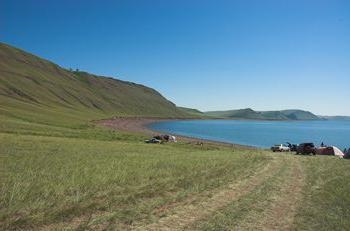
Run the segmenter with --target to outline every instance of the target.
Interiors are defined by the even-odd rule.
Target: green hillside
[[[196,109],[189,108],[183,107],[177,107],[186,113],[193,116],[202,117],[207,117],[204,113]]]
[[[53,63],[3,43],[0,43],[0,114],[2,117],[15,118],[25,121],[34,122],[42,124],[69,125],[77,121],[97,119],[116,115],[123,116],[179,117],[187,117],[188,114],[166,99],[159,93],[153,89],[137,84],[105,77],[98,76],[83,72],[72,72],[60,67]]]
[[[292,120],[316,120],[320,119],[319,117],[312,113],[308,111],[298,110],[284,110],[280,112],[282,113],[288,118]]]
[[[215,111],[205,112],[206,115],[214,117],[231,118],[239,118],[256,119],[259,115],[259,114],[253,110],[249,108],[245,109],[232,110],[224,111]]]
[[[254,111],[253,109],[247,108],[248,109],[243,109],[224,111],[215,111],[205,112],[205,114],[212,117],[223,118],[233,118],[246,119],[269,120],[314,120],[321,119],[318,117],[311,112],[300,110],[293,110],[271,111]]]

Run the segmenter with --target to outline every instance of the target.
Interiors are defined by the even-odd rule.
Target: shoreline
[[[149,128],[148,125],[155,123],[168,121],[191,120],[196,120],[195,118],[191,119],[185,118],[176,118],[172,119],[168,118],[163,118],[141,117],[112,117],[114,118],[98,120],[93,122],[102,126],[116,130],[128,132],[140,133],[146,135],[153,136],[158,135],[163,132],[155,130]],[[190,143],[199,144],[203,143],[204,144],[219,145],[229,147],[237,148],[252,149],[256,150],[261,148],[250,146],[237,144],[226,142],[212,140],[204,139],[193,137],[174,134],[170,133],[172,135],[176,136],[178,141],[188,142]]]

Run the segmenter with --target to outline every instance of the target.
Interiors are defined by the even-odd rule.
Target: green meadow
[[[94,126],[90,123],[75,125],[70,128],[37,124],[8,118],[1,121],[2,126],[0,136],[1,173],[0,210],[0,229],[7,230],[28,229],[67,230],[92,229],[123,229],[158,230],[168,226],[172,229],[210,230],[261,229],[281,227],[305,230],[346,230],[350,225],[350,162],[335,157],[315,156],[297,156],[290,154],[275,154],[268,151],[233,148],[225,146],[205,144],[201,146],[185,142],[159,145],[143,144],[144,135],[120,132]],[[281,225],[281,213],[284,221]]]
[[[135,222],[149,222],[158,218],[154,212],[160,207],[183,200],[190,196],[199,195],[204,192],[215,189],[245,175],[249,175],[269,160],[269,158],[246,150],[236,151],[214,145],[201,147],[184,143],[160,145],[150,145],[144,144],[142,135],[120,133],[101,129],[95,129],[90,129],[69,133],[67,137],[13,134],[5,133],[0,133],[1,167],[1,192],[0,196],[1,206],[1,227],[5,229],[28,228],[33,228],[51,225],[59,227],[62,222],[69,226],[70,222],[76,218],[82,218],[82,225],[106,223],[113,225],[129,225]],[[95,214],[96,218],[90,219]]]

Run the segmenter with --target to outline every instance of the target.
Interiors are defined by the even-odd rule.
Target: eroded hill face
[[[187,113],[178,108],[159,93],[153,89],[134,83],[94,75],[83,72],[74,72],[64,69],[53,63],[8,45],[0,43],[0,88],[1,114],[13,117],[21,118],[27,120],[37,119],[50,120],[49,117],[66,117],[72,119],[83,117],[82,119],[95,119],[114,115],[129,116],[183,117],[187,117]]]

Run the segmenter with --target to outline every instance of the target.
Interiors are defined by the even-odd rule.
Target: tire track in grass
[[[140,215],[137,219],[131,220],[131,222],[125,222],[119,218],[121,214],[118,209],[111,209],[104,211],[98,211],[84,214],[65,221],[58,222],[47,224],[40,226],[40,230],[66,229],[68,228],[72,230],[80,229],[103,230],[107,229],[112,230],[118,229],[121,230],[130,230],[140,226],[145,226],[151,222],[153,222],[166,215],[172,214],[173,210],[187,204],[194,204],[202,201],[206,199],[222,189],[222,188],[226,188],[228,183],[232,182],[233,178],[236,182],[245,180],[255,175],[260,173],[261,170],[267,168],[274,159],[270,155],[268,158],[264,158],[264,161],[259,162],[254,168],[246,168],[240,172],[225,180],[226,184],[222,184],[218,187],[203,191],[186,194],[179,194],[172,192],[168,193],[169,198],[165,197],[166,201],[162,199],[163,195],[156,198],[151,197],[141,202],[147,201],[146,205],[138,208],[137,211],[140,211]],[[161,198],[165,203],[157,204],[153,202]]]
[[[271,162],[266,165],[263,169],[252,176],[245,179],[239,182],[235,182],[229,185],[220,191],[212,195],[212,197],[199,202],[196,204],[181,204],[172,210],[169,215],[158,220],[158,222],[144,226],[136,227],[132,228],[136,230],[183,230],[185,229],[195,222],[207,216],[224,207],[233,201],[237,200],[241,197],[253,190],[267,180],[271,176],[280,170],[279,159],[275,157]]]
[[[304,184],[304,174],[298,158],[287,156],[283,156],[280,170],[273,176],[268,179],[262,184],[236,202],[230,203],[227,207],[212,214],[212,217],[199,221],[187,229],[214,230],[292,230],[296,212],[301,200],[301,190]]]
[[[291,157],[290,160],[292,164],[290,174],[285,178],[284,187],[279,191],[279,196],[269,209],[265,213],[264,219],[260,221],[262,230],[293,230],[294,218],[296,214],[297,210],[300,205],[302,198],[302,189],[304,185],[305,181],[305,177],[303,169],[301,165],[301,160],[297,157]]]

